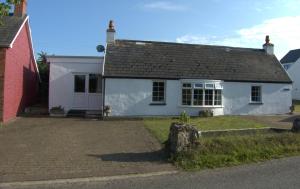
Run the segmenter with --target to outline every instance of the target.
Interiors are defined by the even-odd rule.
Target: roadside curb
[[[39,185],[68,184],[76,183],[95,182],[108,181],[135,178],[143,178],[153,176],[158,176],[174,174],[178,173],[178,171],[162,171],[160,172],[156,172],[139,174],[135,174],[121,175],[114,176],[96,177],[81,178],[67,179],[57,179],[53,180],[37,181],[30,181],[18,182],[0,183],[0,188],[16,187],[21,186],[30,186]]]

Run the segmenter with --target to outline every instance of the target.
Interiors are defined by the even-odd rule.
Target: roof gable
[[[283,64],[288,63],[292,63],[297,61],[300,57],[300,49],[294,49],[296,50],[292,50],[287,53],[281,60],[280,62]]]
[[[237,48],[220,46],[198,45],[174,43],[143,41],[117,40],[112,44],[108,44],[105,57],[105,65],[104,76],[109,77],[147,78],[190,79],[214,79],[230,81],[273,82],[285,82],[290,83],[291,81],[287,74],[275,56],[268,55],[261,49]]]
[[[27,21],[28,17],[7,16],[4,16],[3,19],[3,25],[0,25],[0,47],[11,47],[14,40],[23,26],[26,21]]]

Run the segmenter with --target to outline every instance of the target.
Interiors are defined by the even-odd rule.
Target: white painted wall
[[[180,105],[181,101],[181,85],[182,81],[178,80],[166,80],[166,105],[162,106],[156,106],[150,105],[152,100],[152,80],[140,79],[113,79],[107,78],[105,82],[105,105],[108,105],[112,107],[112,116],[144,116],[167,115],[178,115],[184,110],[195,117],[202,108],[200,107],[184,107]],[[213,108],[209,108],[214,111],[214,115],[230,115],[249,114],[253,115],[260,114],[279,114],[288,113],[291,105],[291,85],[287,84],[258,84],[262,86],[263,97],[262,95],[263,105],[253,105],[249,104],[250,100],[251,89],[252,83],[223,82],[223,107]],[[192,80],[194,81],[203,82],[203,80]]]
[[[80,57],[50,56],[52,57],[47,57],[47,61],[50,62],[49,86],[49,111],[53,107],[61,106],[67,111],[72,108],[73,100],[74,83],[73,76],[74,73],[88,73],[103,74],[103,57]]]
[[[299,58],[296,62],[291,65],[287,71],[289,75],[293,82],[292,98],[296,100],[300,100],[300,60]]]
[[[281,84],[259,83],[247,83],[229,82],[225,82],[223,91],[224,107],[224,115],[245,115],[282,114],[288,113],[292,104],[291,92],[292,88],[292,84]],[[261,86],[262,94],[262,104],[250,104],[251,92],[251,85],[256,85]]]

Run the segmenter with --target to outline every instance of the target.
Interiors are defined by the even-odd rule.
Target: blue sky
[[[44,51],[49,54],[64,55],[99,55],[96,50],[97,44],[105,44],[105,32],[110,19],[114,20],[118,39],[131,39],[165,41],[192,43],[235,46],[260,48],[264,41],[265,35],[270,35],[271,40],[275,45],[275,53],[279,59],[290,49],[300,48],[300,0],[206,0],[191,0],[187,1],[181,0],[158,1],[152,0],[110,0],[108,1],[100,0],[28,0],[28,14],[29,14],[35,50],[37,52]]]

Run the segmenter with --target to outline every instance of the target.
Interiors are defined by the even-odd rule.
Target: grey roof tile
[[[114,44],[108,44],[106,51],[104,77],[111,77],[146,78],[187,79],[214,79],[230,81],[274,82],[275,83],[292,83],[286,72],[282,67],[276,57],[272,55],[268,55],[261,49],[238,48],[232,47],[187,44],[160,42],[145,41],[116,40]]]
[[[297,49],[289,51],[283,58],[282,58],[280,62],[283,64],[288,63],[296,62],[300,57],[300,49]]]
[[[26,18],[26,17],[7,16],[4,16],[2,20],[3,25],[0,25],[0,47],[9,47],[9,46],[12,42]]]

